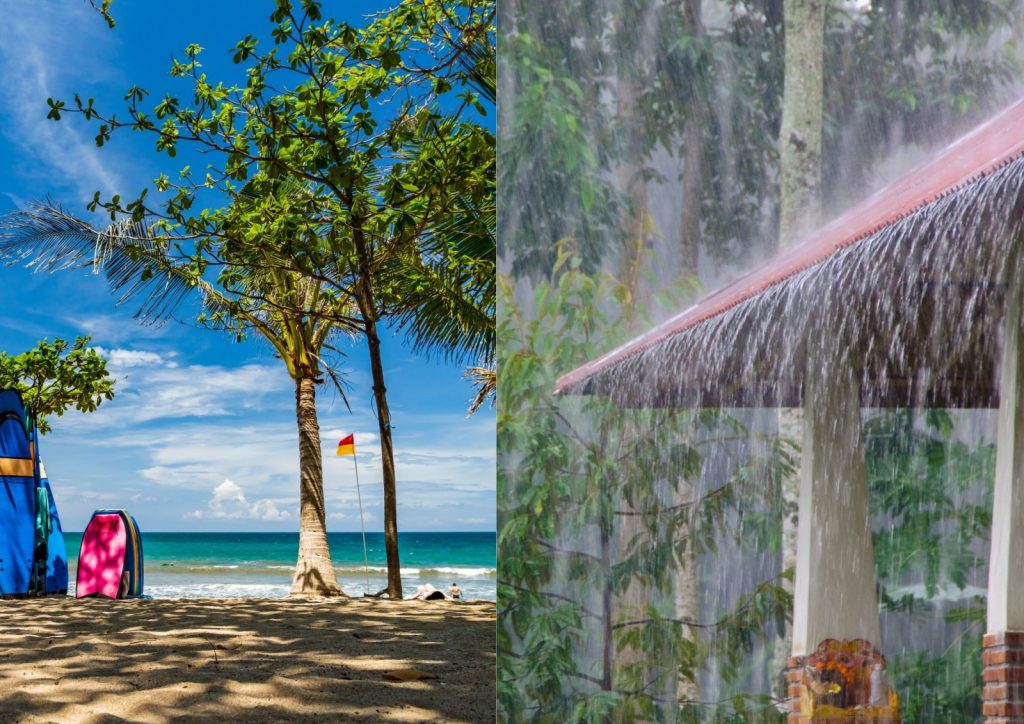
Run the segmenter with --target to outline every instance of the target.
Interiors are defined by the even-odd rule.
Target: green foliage
[[[649,187],[673,185],[675,179],[660,178],[653,169],[655,157],[669,153],[681,157],[687,120],[696,116],[703,127],[693,142],[701,144],[702,251],[720,263],[742,261],[776,246],[778,207],[778,131],[781,119],[783,33],[781,0],[728,1],[704,10],[710,16],[704,28],[687,17],[687,3],[583,0],[554,4],[510,2],[503,8],[501,137],[504,249],[515,275],[545,276],[551,268],[557,243],[569,240],[589,271],[616,257],[631,239],[621,231],[631,203],[614,184],[615,173],[632,166]],[[916,0],[910,3],[830,4],[825,40],[825,132],[823,157],[825,209],[840,209],[869,190],[877,165],[911,143],[926,147],[988,110],[1022,66],[1013,38],[1020,25],[1021,0],[987,0],[969,3]]]
[[[877,164],[906,147],[916,145],[927,148],[935,145],[937,134],[947,135],[977,121],[981,113],[990,112],[1000,90],[1009,85],[1021,70],[1022,58],[1014,40],[1021,28],[1021,0],[982,0],[966,3],[937,0],[911,0],[905,3],[876,2],[861,10],[851,5],[833,5],[826,32],[826,136],[823,156],[826,200],[836,206],[848,203],[851,190],[864,193]]]
[[[727,520],[740,503],[756,507],[765,485],[745,486],[741,473],[718,489],[701,493],[695,486],[703,467],[699,445],[714,445],[714,436],[735,434],[743,426],[720,411],[625,410],[602,398],[564,398],[551,396],[557,373],[584,361],[629,331],[621,316],[627,291],[606,276],[584,274],[580,257],[564,252],[555,271],[557,282],[539,284],[523,312],[508,279],[500,279],[503,316],[499,326],[502,397],[498,415],[499,597],[499,712],[504,719],[593,721],[647,719],[697,721],[711,709],[737,714],[772,702],[744,696],[709,704],[679,696],[692,685],[711,656],[718,657],[722,674],[729,679],[772,623],[784,622],[791,600],[777,581],[764,581],[717,620],[701,621],[679,614],[673,592],[678,579],[692,574],[696,555],[711,551]],[[777,475],[778,459],[768,458],[760,472]]]
[[[113,29],[116,25],[115,20],[110,11],[114,0],[100,0],[99,4],[97,4],[97,0],[88,0],[92,8],[101,15],[107,24],[108,28]]]
[[[978,721],[981,715],[982,661],[982,637],[981,626],[975,626],[959,638],[939,656],[932,656],[924,652],[909,652],[891,659],[888,666],[891,682],[901,695],[901,712],[904,721],[953,722]],[[979,601],[981,611],[984,607],[984,601]]]
[[[888,589],[898,585],[907,573],[921,574],[927,597],[933,597],[941,584],[951,584],[961,590],[965,589],[970,574],[984,564],[974,544],[986,538],[991,524],[991,493],[972,501],[967,494],[972,490],[987,490],[994,475],[994,445],[971,446],[951,439],[954,424],[947,412],[932,409],[922,416],[905,409],[876,415],[866,424],[866,454],[871,496],[872,514],[886,521],[885,529],[875,533],[873,541],[876,565],[883,588],[883,602],[889,598]],[[897,534],[888,535],[890,526]]]
[[[273,45],[265,50],[252,34],[237,42],[233,61],[245,67],[245,83],[230,85],[207,77],[200,61],[203,49],[193,44],[172,61],[171,74],[192,87],[152,102],[147,91],[134,85],[125,96],[126,115],[99,109],[93,99],[49,100],[50,119],[77,112],[98,125],[98,145],[127,129],[152,135],[157,151],[175,157],[180,146],[188,146],[210,160],[202,171],[185,164],[175,176],[163,174],[155,180],[156,200],[144,188],[135,199],[95,196],[89,209],[146,221],[196,284],[215,264],[221,285],[242,305],[246,293],[237,287],[243,268],[280,268],[315,278],[333,292],[336,302],[325,315],[348,316],[339,309],[364,296],[363,321],[393,314],[415,331],[418,345],[450,355],[474,358],[493,356],[493,261],[493,222],[488,245],[466,246],[467,229],[494,210],[494,137],[480,121],[494,95],[494,4],[463,0],[433,3],[405,2],[378,14],[362,29],[325,17],[319,2],[293,3],[281,0],[271,14]],[[277,189],[285,179],[293,188],[283,196]],[[203,199],[217,200],[213,207],[203,208]]]
[[[572,43],[577,38],[591,51],[600,30],[588,25],[579,28],[578,21],[597,17],[585,1],[572,7],[532,4],[528,13],[517,9],[503,16],[502,55],[503,78],[499,132],[502,138],[499,186],[503,197],[503,253],[509,254],[516,274],[546,275],[552,268],[556,257],[555,242],[562,239],[578,252],[585,270],[593,270],[607,251],[614,250],[614,232],[621,201],[608,179],[614,155],[606,129],[610,121],[605,105],[592,102],[602,89],[600,65],[587,65],[585,52]]]
[[[921,623],[940,615],[946,621],[946,630],[958,632],[953,642],[937,655],[924,651],[909,651],[891,659],[889,669],[891,681],[899,692],[906,721],[971,721],[981,713],[981,642],[985,612],[983,597],[967,597],[965,605],[942,612],[935,602],[937,594],[962,591],[978,576],[985,563],[978,554],[990,530],[995,459],[994,444],[969,445],[956,439],[956,423],[951,413],[941,410],[916,411],[903,409],[874,414],[865,424],[866,450],[873,517],[882,524],[874,526],[873,543],[882,608]],[[921,582],[923,591],[905,587],[906,581]]]
[[[17,389],[21,394],[24,402],[36,414],[39,430],[45,434],[51,430],[49,415],[61,417],[70,407],[84,413],[95,411],[103,401],[114,397],[114,379],[107,374],[106,361],[96,350],[88,347],[90,336],[79,337],[71,344],[57,337],[51,342],[44,338],[31,350],[15,355],[0,350],[0,389]]]

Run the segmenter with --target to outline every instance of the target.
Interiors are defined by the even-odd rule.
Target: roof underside
[[[555,393],[608,395],[623,404],[649,406],[787,406],[799,404],[806,366],[852,365],[861,378],[862,401],[867,406],[901,406],[988,407],[997,404],[996,361],[1007,279],[1021,272],[1017,247],[1024,224],[1024,101],[1020,101],[956,141],[930,161],[871,197],[760,268],[740,278],[642,336],[560,378]]]

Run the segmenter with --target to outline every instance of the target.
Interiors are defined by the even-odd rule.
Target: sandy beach
[[[163,722],[214,721],[233,722],[326,721],[411,721],[490,722],[495,717],[495,605],[490,602],[253,599],[116,601],[89,599],[50,598],[27,600],[0,600],[0,722]],[[430,677],[394,681],[384,676],[405,670]]]

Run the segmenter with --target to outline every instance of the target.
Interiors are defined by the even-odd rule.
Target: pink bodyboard
[[[84,532],[79,555],[76,589],[76,598],[92,595],[99,595],[116,599],[121,581],[126,549],[126,531],[122,520],[118,514],[102,514],[94,516]]]

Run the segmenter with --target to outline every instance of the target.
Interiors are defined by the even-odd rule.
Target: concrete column
[[[851,370],[842,370],[825,378],[816,379],[816,373],[809,371],[804,394],[804,430],[800,478],[792,653],[798,657],[812,652],[823,639],[865,639],[878,647],[880,643],[880,628],[875,586],[874,562],[869,527],[868,488],[863,446],[858,384]]]
[[[991,633],[1024,630],[1024,480],[1024,361],[1021,354],[1022,334],[1020,287],[1019,282],[1010,289],[1004,326],[1002,362],[1000,377],[1000,404],[998,414],[997,448],[987,608],[987,631]]]
[[[843,711],[844,722],[899,722],[898,706],[889,695],[884,675],[884,661],[878,651],[880,628],[876,596],[873,552],[870,535],[867,474],[862,439],[859,388],[853,369],[829,370],[826,376],[812,362],[804,385],[803,443],[800,469],[792,652],[787,667],[790,724],[808,721],[834,721],[836,709]],[[827,639],[834,640],[819,647]]]
[[[1021,280],[1014,274],[1008,293],[1006,314],[1004,320],[993,513],[989,570],[984,665],[984,697],[983,712],[986,722],[1024,722],[1024,565],[1024,426],[1024,361],[1022,357]]]

